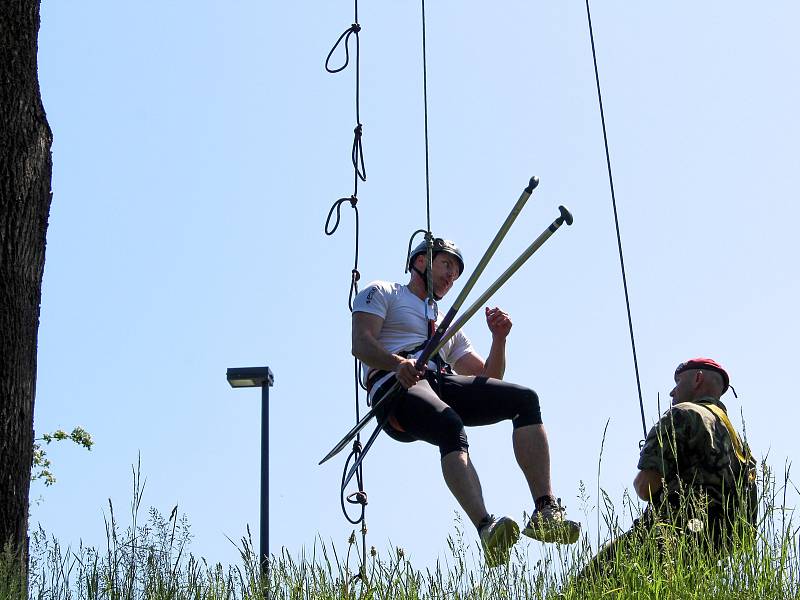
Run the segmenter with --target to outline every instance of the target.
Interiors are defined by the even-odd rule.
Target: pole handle
[[[480,276],[491,259],[502,241],[539,183],[538,177],[533,176],[513,207],[475,268],[444,318],[428,341],[416,363],[417,369],[423,369],[432,355],[439,350],[433,350],[437,346],[447,330]]]
[[[453,336],[518,269],[560,228],[563,223],[573,224],[573,216],[565,206],[559,206],[560,216],[556,218],[506,270],[450,327],[438,343],[432,353],[438,352]]]

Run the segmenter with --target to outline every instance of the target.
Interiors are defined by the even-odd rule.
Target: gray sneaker
[[[566,512],[559,499],[544,505],[541,509],[535,510],[522,534],[545,543],[574,544],[580,536],[581,527],[580,523],[568,520],[564,517]]]
[[[499,518],[489,515],[489,522],[480,528],[479,535],[484,551],[487,566],[491,568],[506,564],[509,560],[511,548],[519,540],[520,530],[518,525],[512,518],[504,516]]]

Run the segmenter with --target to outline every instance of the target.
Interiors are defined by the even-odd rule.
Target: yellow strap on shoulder
[[[702,403],[701,405],[707,408],[720,419],[728,431],[734,448],[735,453],[739,461],[744,465],[748,464],[749,452],[747,457],[745,456],[745,452],[740,438],[724,410],[715,404],[707,403]]]

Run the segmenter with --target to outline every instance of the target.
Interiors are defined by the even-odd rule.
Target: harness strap
[[[728,431],[731,439],[736,456],[740,463],[745,466],[749,466],[751,456],[749,450],[745,449],[738,434],[732,424],[725,411],[717,405],[709,403],[701,403],[701,405],[711,411],[722,423]]]
[[[441,381],[442,374],[454,374],[451,365],[444,360],[439,353],[430,358],[436,366],[437,381]],[[390,373],[390,371],[374,369],[376,370],[370,370],[367,376],[366,385],[367,393],[370,394],[373,388],[378,381],[385,376]],[[388,417],[388,424],[398,432],[405,433],[406,431],[391,412]],[[423,349],[427,342],[425,342],[412,349],[398,352],[396,353],[406,359]]]

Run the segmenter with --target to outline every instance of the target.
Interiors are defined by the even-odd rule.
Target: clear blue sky
[[[271,393],[271,547],[296,554],[320,538],[343,546],[352,528],[340,514],[338,488],[344,456],[318,468],[317,462],[354,422],[347,297],[353,249],[353,212],[345,206],[341,228],[332,238],[322,232],[331,202],[352,192],[350,148],[354,123],[354,70],[328,76],[322,65],[333,42],[353,20],[352,2],[109,2],[42,3],[39,76],[54,140],[53,190],[40,331],[36,432],[82,425],[97,441],[91,453],[63,445],[49,450],[59,482],[52,488],[34,485],[32,520],[66,543],[102,544],[109,497],[121,516],[130,501],[131,467],[140,452],[147,485],[143,504],[168,512],[177,503],[193,524],[193,551],[212,561],[236,561],[237,553],[229,541],[259,527],[259,393],[228,388],[226,367],[269,364],[276,377]],[[797,259],[800,75],[796,2],[708,2],[636,3],[613,1],[592,6],[648,426],[667,403],[675,364],[691,356],[711,355],[727,367],[741,398],[725,397],[736,425],[744,412],[750,444],[779,470],[798,454],[796,389],[799,289]],[[635,472],[641,428],[584,5],[580,2],[461,2],[428,2],[428,26],[432,229],[462,245],[470,270],[532,174],[541,177],[540,186],[476,289],[483,290],[556,215],[559,203],[574,211],[575,225],[561,230],[492,300],[513,317],[506,378],[537,389],[550,436],[555,490],[590,533],[595,520],[579,512],[578,487],[583,480],[594,496],[602,432],[609,419],[600,482],[618,505]],[[360,2],[362,115],[368,181],[360,186],[362,284],[374,279],[403,280],[404,255],[410,232],[426,226],[419,2]],[[402,546],[417,567],[430,566],[445,550],[457,507],[440,478],[437,449],[420,444],[400,445],[383,436],[367,458],[369,544]],[[510,448],[510,423],[468,432],[490,511],[517,516],[532,506]],[[490,335],[478,317],[465,330],[486,353]]]

